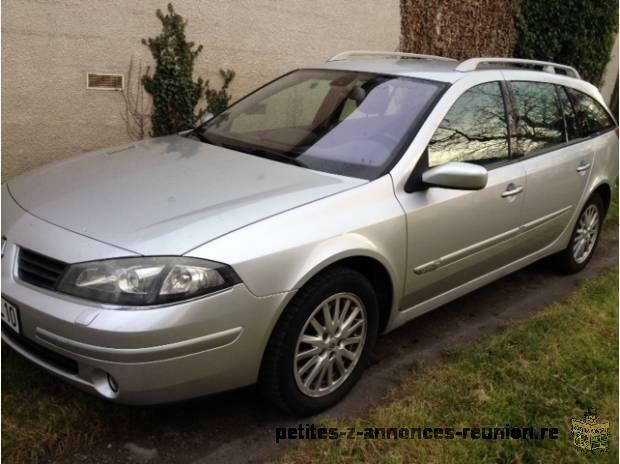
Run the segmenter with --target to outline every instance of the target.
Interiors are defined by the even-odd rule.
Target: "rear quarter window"
[[[587,137],[615,127],[616,125],[613,119],[600,103],[593,98],[581,92],[571,88],[566,88],[575,108],[582,136]]]

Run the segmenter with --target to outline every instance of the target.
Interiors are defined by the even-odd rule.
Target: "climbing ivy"
[[[162,23],[162,33],[154,38],[143,39],[143,43],[148,46],[155,61],[155,70],[153,76],[143,75],[143,84],[146,91],[152,96],[154,109],[151,118],[153,136],[161,136],[177,132],[193,127],[201,115],[195,113],[195,108],[204,92],[204,82],[202,78],[193,81],[194,62],[202,50],[202,46],[197,46],[192,42],[186,40],[185,29],[188,22],[175,12],[172,4],[168,4],[167,15],[158,9],[156,13],[157,17]]]
[[[154,38],[143,39],[143,44],[148,46],[155,61],[155,69],[153,75],[142,75],[142,82],[145,90],[152,96],[153,106],[151,117],[151,136],[161,136],[176,133],[196,126],[206,111],[217,114],[224,110],[232,97],[226,92],[235,75],[232,70],[219,70],[224,83],[220,90],[211,89],[208,82],[199,77],[195,81],[193,77],[195,61],[204,48],[187,40],[185,31],[188,22],[174,10],[172,4],[167,5],[167,14],[158,9],[155,14],[162,24],[162,32]],[[196,109],[203,95],[207,101],[206,108]]]
[[[232,97],[227,91],[228,87],[235,76],[235,72],[229,69],[225,71],[220,68],[220,76],[223,82],[223,84],[220,90],[209,89],[209,83],[207,80],[207,88],[205,92],[207,103],[207,112],[217,115],[224,111],[228,106]]]
[[[600,84],[605,67],[608,62],[618,27],[618,0],[522,0],[517,17],[518,36],[515,48],[515,56],[526,58],[552,61],[573,66],[578,70],[583,78],[596,85]]]

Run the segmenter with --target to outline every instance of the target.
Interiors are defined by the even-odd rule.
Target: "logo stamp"
[[[572,417],[571,424],[571,432],[573,445],[582,451],[589,453],[599,453],[608,451],[609,433],[609,421],[604,421],[598,420],[595,410],[588,409],[584,414],[583,418],[576,419]]]

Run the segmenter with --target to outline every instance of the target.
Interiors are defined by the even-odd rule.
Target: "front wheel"
[[[584,206],[576,223],[568,247],[557,255],[557,263],[560,270],[567,273],[573,273],[581,271],[591,259],[599,239],[604,213],[604,206],[601,197],[595,193],[588,200]]]
[[[259,380],[259,388],[264,398],[286,412],[302,416],[318,413],[340,401],[350,390],[358,380],[367,363],[377,335],[378,321],[378,307],[376,295],[367,279],[357,271],[346,267],[335,267],[320,274],[301,289],[287,308],[276,326],[267,347]]]

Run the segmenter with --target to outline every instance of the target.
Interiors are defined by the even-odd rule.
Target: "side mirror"
[[[470,190],[479,190],[484,188],[487,183],[488,173],[487,169],[482,166],[470,163],[460,162],[451,162],[429,169],[423,173],[422,177],[423,183],[433,186],[455,189]]]

